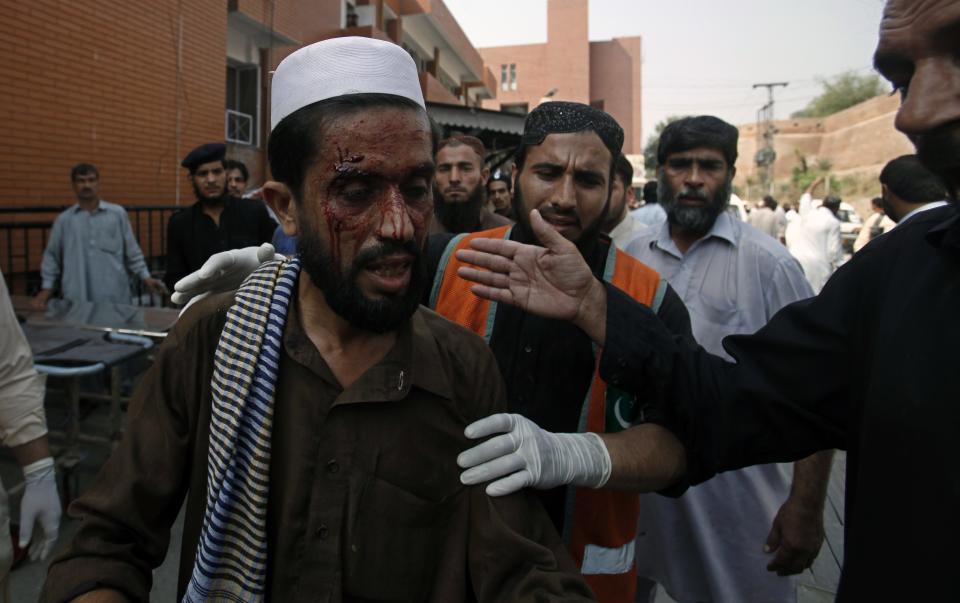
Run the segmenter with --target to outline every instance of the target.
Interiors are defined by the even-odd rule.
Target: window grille
[[[254,145],[254,119],[251,115],[230,109],[226,109],[225,139],[229,142],[251,145]]]

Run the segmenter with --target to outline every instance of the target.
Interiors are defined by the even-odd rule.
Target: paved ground
[[[839,578],[840,567],[842,563],[843,525],[843,506],[846,460],[846,453],[838,452],[834,460],[825,512],[826,541],[813,567],[802,576],[798,594],[798,603],[826,603],[833,600]],[[172,530],[171,546],[164,564],[154,572],[154,587],[151,593],[151,601],[175,601],[180,538],[183,518],[181,514]],[[10,576],[11,601],[18,603],[32,603],[38,600],[40,590],[46,574],[46,563],[28,563],[17,568]],[[76,473],[78,487],[81,491],[90,485],[109,452],[105,446],[83,445],[85,456]],[[0,454],[0,477],[5,485],[12,486],[22,481],[18,467],[8,452],[4,450]],[[47,404],[48,420],[53,430],[62,424],[64,417],[59,401],[52,395]],[[99,405],[84,422],[85,430],[103,429],[107,422],[104,407]],[[79,522],[65,518],[61,527],[61,544],[68,541],[77,529]],[[11,497],[11,518],[19,517],[19,494]],[[661,587],[654,603],[675,603]]]

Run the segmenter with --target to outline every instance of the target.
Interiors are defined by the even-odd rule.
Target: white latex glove
[[[547,489],[566,484],[596,488],[602,487],[610,477],[611,461],[607,448],[600,437],[594,433],[554,434],[540,428],[534,423],[521,415],[501,413],[474,422],[464,430],[467,438],[476,439],[502,433],[460,454],[457,460],[459,466],[466,470],[460,475],[461,483],[471,485],[494,480],[485,490],[489,496],[502,496],[530,486],[540,489]]]
[[[56,484],[56,477],[53,458],[47,457],[23,467],[25,489],[21,504],[19,541],[22,548],[33,539],[29,551],[29,559],[34,561],[45,559],[53,550],[57,542],[62,511]],[[34,539],[33,529],[38,520],[41,528]]]
[[[181,313],[190,305],[210,294],[237,289],[249,275],[265,262],[276,259],[283,259],[284,256],[275,253],[274,247],[269,243],[265,243],[260,246],[230,250],[212,255],[198,270],[182,278],[175,283],[175,290],[171,297],[171,301],[176,304],[186,304]]]

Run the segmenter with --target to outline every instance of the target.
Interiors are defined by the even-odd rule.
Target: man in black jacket
[[[458,256],[489,271],[465,270],[460,274],[479,283],[473,292],[498,302],[515,304],[533,313],[574,322],[602,347],[601,377],[626,391],[658,398],[672,432],[651,429],[645,448],[608,443],[615,480],[619,468],[641,468],[642,489],[679,488],[706,480],[719,472],[764,462],[796,460],[820,449],[839,448],[848,450],[844,565],[837,600],[947,600],[956,596],[953,574],[957,558],[954,540],[960,532],[960,475],[955,464],[960,455],[960,381],[956,368],[956,350],[960,337],[960,100],[960,1],[890,0],[885,8],[875,66],[901,94],[903,101],[895,125],[915,143],[921,161],[945,181],[951,196],[951,205],[922,213],[864,249],[830,279],[819,296],[787,306],[755,335],[728,337],[723,344],[736,364],[708,354],[691,341],[673,336],[650,311],[592,276],[572,244],[554,235],[536,213],[530,219],[545,248],[508,241],[477,240]]]

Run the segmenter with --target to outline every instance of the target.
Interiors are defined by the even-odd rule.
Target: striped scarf
[[[211,384],[213,393],[208,460],[207,503],[193,571],[182,603],[194,603],[207,600],[255,602],[264,600],[267,559],[266,521],[274,393],[278,373],[283,329],[300,268],[298,259],[268,262],[249,276],[236,294],[235,303],[229,310],[215,355],[215,365]]]

